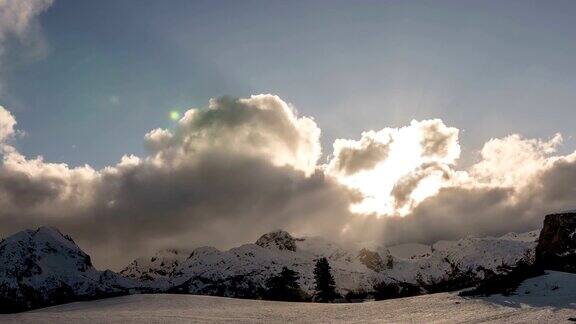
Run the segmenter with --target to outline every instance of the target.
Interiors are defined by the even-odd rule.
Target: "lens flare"
[[[180,119],[180,112],[176,111],[171,111],[169,114],[170,119],[174,121],[176,121]]]

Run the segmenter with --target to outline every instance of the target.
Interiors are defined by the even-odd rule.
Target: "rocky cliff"
[[[576,273],[576,211],[546,215],[536,250],[536,260],[539,267],[550,270],[555,270]]]

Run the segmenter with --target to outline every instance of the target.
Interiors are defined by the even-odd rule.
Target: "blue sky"
[[[300,114],[313,116],[321,129],[324,152],[329,153],[335,138],[358,138],[363,130],[406,125],[413,119],[441,118],[446,124],[460,129],[464,164],[490,138],[519,133],[529,137],[547,138],[559,131],[565,136],[567,150],[573,149],[574,122],[576,115],[576,3],[572,1],[179,1],[90,1],[56,0],[53,6],[40,16],[38,29],[46,43],[45,52],[34,60],[27,59],[18,46],[10,46],[2,76],[4,87],[0,102],[13,112],[26,136],[17,140],[17,147],[27,155],[44,155],[47,160],[102,167],[114,163],[125,153],[144,154],[143,135],[155,127],[171,127],[169,111],[206,106],[209,98],[227,95],[243,97],[259,93],[274,93],[296,106]]]

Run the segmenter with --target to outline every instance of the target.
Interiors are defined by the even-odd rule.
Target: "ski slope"
[[[399,299],[351,304],[333,304],[293,303],[247,300],[205,296],[156,294],[152,295],[136,295],[86,302],[79,302],[42,309],[19,314],[0,315],[0,322],[5,323],[175,323],[208,322],[264,323],[293,321],[300,322],[328,323],[347,322],[440,322],[444,323],[477,322],[504,322],[509,323],[542,322],[565,322],[570,318],[576,318],[576,274],[549,271],[547,275],[527,280],[519,287],[517,295],[507,297],[499,295],[483,298],[463,298],[454,293],[444,293]]]

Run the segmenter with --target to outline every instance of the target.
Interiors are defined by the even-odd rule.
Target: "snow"
[[[413,259],[418,258],[425,257],[429,256],[432,252],[431,246],[422,244],[414,243],[408,243],[404,244],[401,244],[388,247],[389,251],[394,257],[404,259]]]
[[[267,279],[281,271],[282,267],[287,267],[298,272],[300,287],[309,294],[313,293],[314,281],[313,269],[318,258],[325,257],[329,260],[338,291],[343,295],[351,291],[371,291],[374,285],[381,282],[436,283],[453,279],[454,274],[464,272],[477,279],[483,278],[486,272],[500,273],[517,264],[520,260],[533,258],[538,232],[519,234],[511,233],[499,238],[467,238],[456,241],[441,241],[430,247],[418,244],[407,244],[388,248],[371,244],[339,243],[318,237],[294,238],[288,232],[278,231],[264,235],[254,244],[247,244],[224,251],[209,247],[197,248],[191,251],[181,250],[164,250],[151,257],[137,259],[122,271],[122,277],[111,271],[98,271],[92,265],[89,257],[71,239],[52,228],[43,227],[36,230],[22,231],[0,242],[0,287],[4,287],[3,297],[16,296],[19,303],[24,304],[29,301],[22,284],[34,289],[41,298],[33,307],[55,303],[57,295],[65,286],[71,287],[74,296],[93,297],[102,292],[106,294],[134,292],[138,290],[149,292],[175,292],[236,297],[254,297],[256,292],[264,286]]]
[[[484,298],[460,297],[455,293],[443,293],[382,301],[353,304],[329,304],[277,302],[235,299],[219,297],[184,295],[136,295],[86,302],[79,302],[42,309],[19,314],[0,315],[0,323],[58,323],[62,322],[79,323],[155,323],[226,322],[249,323],[257,322],[266,323],[299,322],[311,323],[388,322],[460,323],[465,322],[492,322],[511,323],[564,322],[571,318],[576,318],[576,274],[556,272],[547,272],[549,274],[525,281],[518,289],[518,295],[507,297],[499,295]]]
[[[186,285],[185,291],[195,293],[210,294],[212,285],[206,283],[233,281],[239,278],[243,278],[242,286],[248,289],[250,285],[262,286],[269,277],[278,273],[286,266],[300,273],[300,284],[305,291],[312,292],[314,283],[313,276],[313,271],[316,259],[324,256],[329,259],[338,288],[343,292],[354,289],[371,287],[370,274],[374,273],[361,263],[357,257],[359,251],[352,247],[344,246],[316,237],[290,240],[284,233],[275,232],[265,235],[254,244],[247,244],[224,251],[206,247],[195,249],[188,258],[173,270],[173,274],[170,279],[173,286]],[[269,241],[271,237],[278,238],[280,242]]]
[[[386,270],[385,276],[396,280],[416,283],[419,276],[427,282],[436,282],[447,278],[455,265],[462,271],[470,270],[476,277],[483,278],[484,272],[488,270],[500,273],[505,266],[515,266],[520,260],[533,258],[536,242],[530,239],[533,234],[508,234],[499,238],[477,238],[471,237],[455,241],[441,241],[434,244],[430,253],[407,259],[396,259],[393,269]],[[407,254],[413,253],[418,250],[413,245],[411,249],[404,248],[401,252]],[[390,251],[394,256],[394,249]]]
[[[524,233],[520,233],[520,234],[512,232],[500,237],[500,239],[517,241],[526,242],[535,242],[538,240],[541,229],[537,229],[529,232]]]
[[[169,279],[177,267],[190,256],[191,251],[183,249],[167,249],[158,251],[153,257],[142,257],[135,260],[119,273],[128,278],[145,282],[152,288],[159,288],[161,289],[168,288],[170,284]]]
[[[91,264],[90,257],[81,250],[70,237],[61,234],[58,230],[47,227],[42,227],[36,230],[27,230],[19,232],[5,239],[0,242],[0,294],[0,298],[9,298],[30,303],[50,304],[56,295],[65,287],[70,290],[68,294],[76,296],[91,296],[123,292],[116,287],[120,285],[127,288],[134,284],[110,271],[98,271]],[[0,310],[4,310],[5,305],[0,304]],[[33,297],[39,300],[29,300]]]
[[[576,213],[576,209],[571,209],[573,210],[565,210],[560,212],[554,213],[557,214],[571,214]]]
[[[560,308],[576,308],[576,274],[554,271],[546,271],[546,275],[525,280],[518,288],[515,295],[507,297],[501,295],[497,295],[490,297],[490,301],[503,305],[513,307],[541,307],[548,306]]]
[[[240,287],[248,290],[263,286],[267,278],[279,272],[285,266],[298,272],[300,276],[299,284],[307,292],[312,294],[314,261],[320,257],[327,257],[331,265],[337,288],[343,295],[350,291],[364,290],[370,291],[376,282],[402,282],[416,283],[420,280],[427,282],[438,282],[449,278],[455,267],[464,272],[469,270],[477,278],[483,278],[486,270],[501,273],[507,266],[514,267],[520,260],[533,257],[539,230],[530,232],[518,234],[510,233],[501,237],[475,238],[471,237],[455,241],[440,241],[431,246],[420,244],[404,244],[388,247],[378,246],[374,244],[344,243],[333,242],[321,237],[294,238],[288,232],[278,231],[265,234],[253,244],[247,244],[225,251],[221,251],[211,247],[203,247],[193,250],[186,259],[186,253],[173,254],[162,252],[152,257],[136,259],[121,274],[140,281],[145,287],[156,288],[176,287],[176,291],[200,294],[215,294],[215,283],[227,285],[230,289],[224,295],[234,297],[238,289],[233,287],[240,279]],[[371,255],[371,260],[367,262],[366,255]],[[389,268],[390,260],[394,265]]]

